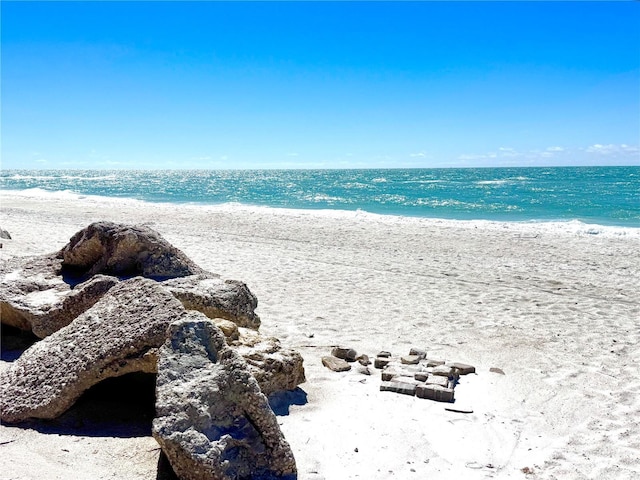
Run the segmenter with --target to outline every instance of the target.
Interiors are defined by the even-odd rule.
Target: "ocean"
[[[460,220],[484,220],[514,222],[553,222],[576,221],[591,224],[640,228],[640,167],[572,167],[500,168],[305,170],[112,170],[0,170],[0,188],[5,191],[16,190],[46,195],[50,192],[64,192],[71,194],[137,199],[142,201],[215,205],[228,204],[294,209],[320,209],[362,211],[376,214]]]

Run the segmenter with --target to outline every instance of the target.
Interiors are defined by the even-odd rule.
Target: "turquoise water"
[[[640,227],[640,167],[563,167],[555,168],[410,169],[328,170],[213,170],[181,171],[1,170],[0,186],[3,190],[66,191],[84,195],[129,198],[153,202],[217,204],[235,203],[279,208],[357,210],[380,214],[471,220],[476,219],[503,221],[563,221],[578,220],[585,223],[632,227]]]

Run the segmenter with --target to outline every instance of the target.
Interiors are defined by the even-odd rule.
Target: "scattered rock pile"
[[[374,367],[381,370],[381,391],[388,391],[443,402],[454,402],[454,391],[460,376],[475,373],[475,367],[467,364],[456,362],[448,362],[428,358],[426,350],[412,348],[407,356],[394,357],[390,352],[384,351],[379,352],[374,361]],[[359,355],[354,349],[343,347],[337,347],[332,350],[332,355],[323,357],[322,362],[327,368],[338,372],[351,370],[350,362],[360,361],[364,366],[370,363],[366,354]]]
[[[12,259],[0,265],[0,320],[5,324],[32,332],[40,339],[0,373],[0,420],[14,424],[31,418],[52,419],[62,414],[90,387],[107,378],[134,372],[158,373],[156,408],[161,413],[153,432],[181,479],[212,478],[284,478],[295,474],[295,461],[264,396],[280,390],[291,390],[306,380],[300,353],[281,347],[279,340],[259,335],[260,320],[255,311],[258,301],[243,282],[223,279],[199,267],[150,228],[98,222],[78,232],[60,252],[42,256]],[[176,399],[188,396],[191,410],[185,413]],[[175,452],[188,452],[189,459]]]

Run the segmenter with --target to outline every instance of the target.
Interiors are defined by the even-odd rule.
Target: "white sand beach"
[[[295,454],[300,479],[443,479],[528,478],[551,479],[640,479],[640,229],[609,228],[570,224],[465,222],[377,216],[358,212],[291,211],[271,209],[160,204],[67,195],[38,195],[0,192],[0,224],[13,238],[1,240],[0,259],[53,252],[64,246],[75,232],[98,219],[149,225],[205,269],[246,283],[258,299],[262,334],[274,336],[303,355],[307,379],[279,422]],[[115,436],[31,429],[4,425],[0,427],[0,476],[4,479],[157,479],[159,447],[150,435]],[[411,347],[425,348],[431,357],[473,364],[477,373],[462,377],[456,391],[456,404],[473,408],[470,414],[445,411],[446,404],[380,391],[380,371],[332,373],[319,360],[336,345],[345,345],[372,357],[380,350],[406,355]]]

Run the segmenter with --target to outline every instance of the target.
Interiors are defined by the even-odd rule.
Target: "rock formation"
[[[282,348],[278,339],[259,336],[260,319],[255,312],[258,301],[243,282],[221,279],[218,275],[204,271],[150,228],[97,222],[75,234],[62,250],[50,255],[11,259],[0,264],[0,320],[5,324],[35,333],[40,339],[0,373],[0,420],[12,424],[32,418],[49,419],[59,416],[75,402],[83,392],[104,379],[134,372],[158,373],[157,404],[159,417],[154,421],[154,434],[181,479],[296,478],[295,460],[265,396],[281,390],[292,390],[305,380],[302,356],[296,351]]]
[[[96,222],[75,234],[70,241],[58,254],[62,259],[63,271],[74,277],[85,279],[99,273],[122,277],[140,276],[159,280],[203,273],[204,271],[179,250],[166,241],[161,235],[148,227],[123,225],[110,222]]]
[[[227,345],[221,331],[199,313],[191,312],[170,326],[168,338],[160,350],[159,370],[157,380],[156,417],[153,422],[153,433],[179,478],[187,480],[254,478],[258,479],[296,478],[296,469],[293,454],[278,425],[276,417],[243,359]]]
[[[181,303],[159,283],[152,280],[137,277],[119,283],[108,291],[101,300],[67,326],[35,344],[0,375],[0,418],[6,422],[18,422],[30,418],[54,418],[70,407],[84,391],[103,379],[138,371],[152,373],[157,372],[157,349],[165,341],[167,326],[187,314]],[[245,357],[264,394],[268,395],[276,391],[293,389],[305,380],[302,356],[294,350],[282,349],[277,339],[261,336],[249,329],[229,329],[229,342],[238,353]],[[200,316],[215,325],[215,321]]]
[[[222,280],[217,275],[209,274],[199,274],[186,277],[173,279],[162,282],[163,286],[169,290],[174,296],[180,300],[186,309],[200,311],[210,318],[222,318],[233,321],[238,326],[257,330],[260,325],[260,319],[255,312],[257,305],[257,299],[243,282],[232,280]]]
[[[149,227],[134,227],[99,221],[78,232],[60,252],[41,256],[11,259],[0,266],[0,319],[3,323],[32,332],[42,339],[65,326],[95,303],[121,279],[138,275],[164,281],[163,285],[181,301],[187,309],[199,310],[211,318],[224,318],[244,327],[258,329],[261,321],[255,311],[257,300],[244,283],[231,280],[223,280],[217,275],[204,271]],[[188,275],[181,278],[175,278],[179,275]]]
[[[112,288],[102,299],[67,326],[30,347],[23,355],[0,374],[0,418],[6,422],[17,422],[30,418],[55,418],[72,405],[83,392],[103,379],[137,371],[152,372],[156,370],[156,357],[150,350],[159,347],[165,341],[167,326],[187,313],[178,300],[151,279],[135,278],[120,283]]]

